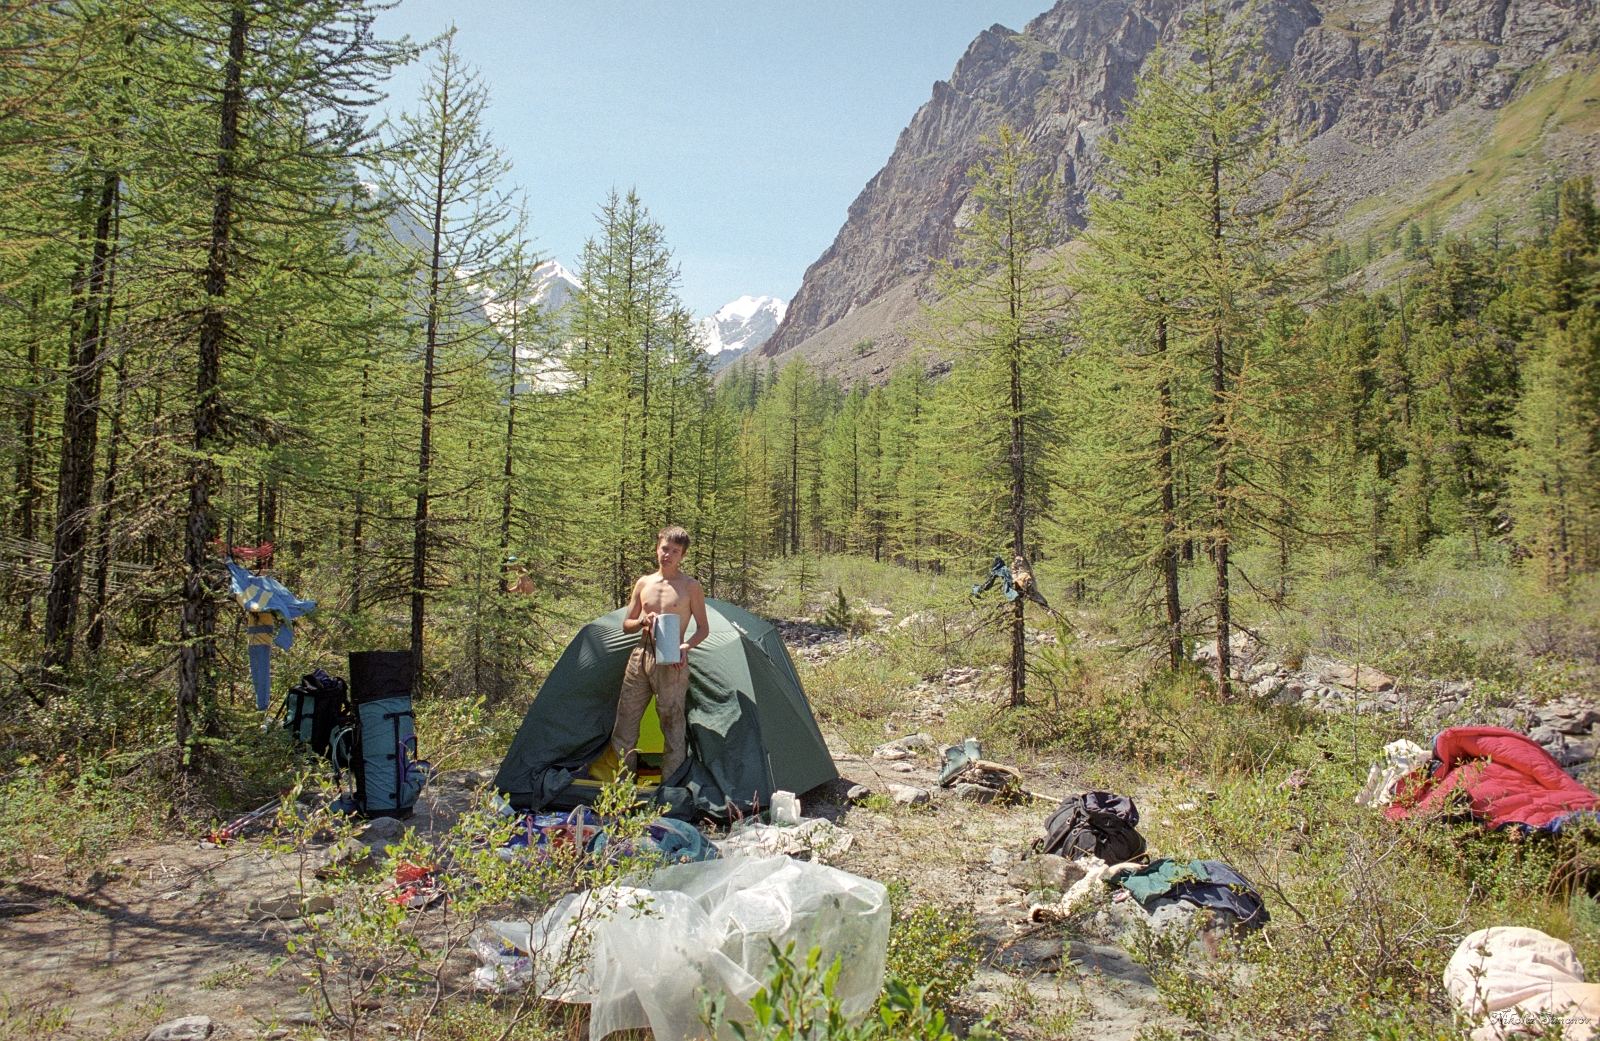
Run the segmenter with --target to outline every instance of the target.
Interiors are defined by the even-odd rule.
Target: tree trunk
[[[227,331],[225,303],[230,264],[235,169],[234,156],[243,101],[242,72],[246,43],[247,7],[236,4],[231,13],[220,118],[219,145],[207,264],[204,278],[205,304],[200,316],[189,505],[185,529],[185,573],[180,616],[176,737],[187,766],[195,721],[203,699],[208,699],[215,682],[210,670],[215,656],[214,634],[217,609],[207,580],[213,525],[210,501],[214,467],[207,455],[218,432],[222,408],[218,398],[222,349]]]
[[[431,226],[432,240],[429,270],[429,290],[424,359],[418,463],[418,486],[414,517],[410,609],[410,649],[413,660],[413,684],[419,686],[423,673],[425,598],[432,442],[433,395],[440,310],[444,192],[449,143],[442,131],[437,146],[436,186]],[[445,76],[440,108],[444,113],[450,111],[449,78]]]
[[[29,335],[27,342],[28,374],[22,409],[18,420],[19,438],[22,449],[16,460],[16,479],[18,533],[25,546],[31,546],[35,536],[35,505],[38,495],[35,473],[38,397],[38,335]],[[25,575],[18,589],[22,605],[19,629],[25,635],[31,632],[33,592],[31,577]],[[39,300],[33,301],[30,318],[37,315]],[[31,550],[26,550],[25,561],[32,564]]]
[[[1163,377],[1160,386],[1160,425],[1158,435],[1158,467],[1162,516],[1162,540],[1159,560],[1163,581],[1168,633],[1169,667],[1175,671],[1180,668],[1184,657],[1181,624],[1178,547],[1173,536],[1177,528],[1173,465],[1171,414],[1172,408],[1172,388],[1170,379]],[[1168,348],[1168,328],[1163,317],[1157,323],[1156,352],[1164,358]]]
[[[105,616],[108,602],[111,549],[111,533],[117,480],[119,476],[119,448],[124,435],[123,420],[126,403],[126,356],[118,360],[115,370],[117,380],[110,441],[107,448],[106,472],[102,496],[102,508],[98,535],[94,578],[95,588],[94,615],[86,637],[86,645],[91,653],[97,653],[103,647],[105,632]]]
[[[1014,352],[1010,364],[1010,439],[1009,460],[1012,480],[1010,512],[1013,556],[1025,558],[1025,470],[1020,361]],[[1019,596],[1013,603],[1010,705],[1016,707],[1026,704],[1025,597]]]
[[[108,288],[112,230],[119,201],[120,176],[115,170],[105,173],[95,210],[93,239],[82,321],[74,347],[69,354],[63,413],[62,445],[59,462],[57,506],[45,623],[45,645],[41,666],[47,676],[72,663],[85,554],[93,509],[94,476],[103,365],[102,325]]]
[[[366,433],[368,420],[367,409],[369,367],[364,365],[362,371],[362,386],[360,398],[358,425],[358,452],[354,501],[354,515],[352,523],[352,564],[350,602],[349,609],[352,614],[360,613],[362,604],[363,584],[365,520]]]

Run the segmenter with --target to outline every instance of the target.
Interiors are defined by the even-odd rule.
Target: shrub
[[[977,923],[971,908],[930,903],[910,907],[906,905],[908,888],[902,881],[890,884],[892,915],[887,961],[889,977],[915,987],[930,1006],[943,1009],[974,977],[978,960],[976,941]]]

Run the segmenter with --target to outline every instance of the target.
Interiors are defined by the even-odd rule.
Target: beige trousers
[[[611,744],[620,761],[637,746],[642,715],[653,694],[664,739],[662,778],[665,782],[682,763],[686,755],[686,733],[685,702],[689,681],[689,666],[656,665],[654,651],[639,645],[630,655],[621,687]]]

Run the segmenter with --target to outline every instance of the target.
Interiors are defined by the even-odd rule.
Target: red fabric
[[[1392,820],[1441,808],[1458,792],[1463,793],[1474,816],[1497,828],[1513,823],[1541,829],[1557,818],[1572,812],[1597,809],[1600,798],[1566,774],[1556,760],[1528,736],[1501,727],[1454,727],[1441,732],[1434,744],[1434,757],[1439,763],[1433,776],[1404,779],[1397,790],[1395,802],[1385,811]]]
[[[230,555],[237,560],[250,561],[257,561],[270,558],[274,551],[274,543],[268,542],[255,547],[238,545],[226,546],[223,540],[216,539],[211,542],[214,548]]]

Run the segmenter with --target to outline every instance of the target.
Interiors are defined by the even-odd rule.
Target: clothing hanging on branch
[[[270,703],[270,648],[273,644],[286,651],[293,647],[293,619],[316,610],[316,601],[300,599],[275,578],[254,574],[230,560],[226,562],[231,576],[231,590],[237,602],[246,613],[250,671],[258,710],[266,711]]]

